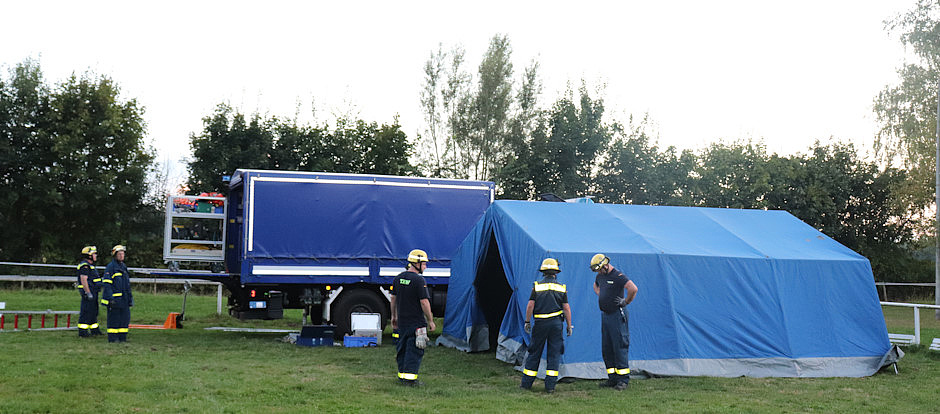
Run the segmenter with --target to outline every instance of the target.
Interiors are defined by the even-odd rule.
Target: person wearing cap
[[[630,372],[628,359],[629,339],[629,314],[626,308],[635,298],[638,291],[637,286],[624,274],[612,266],[609,259],[606,255],[598,253],[592,257],[590,264],[591,270],[597,273],[593,288],[598,297],[598,301],[601,312],[601,333],[602,355],[607,370],[608,380],[600,384],[603,387],[612,387],[620,392],[629,386]]]
[[[427,268],[428,256],[424,250],[416,249],[410,252],[407,261],[406,271],[399,274],[395,279],[392,287],[390,303],[392,328],[398,330],[399,336],[396,347],[397,351],[396,357],[398,368],[399,384],[416,387],[424,384],[417,380],[421,362],[429,339],[427,333],[428,328],[433,332],[436,328],[431,310],[428,291],[425,280],[422,275]]]
[[[126,342],[129,330],[130,314],[130,307],[134,306],[134,301],[129,280],[130,274],[125,263],[126,247],[120,244],[113,247],[111,253],[113,258],[106,268],[103,281],[104,291],[101,302],[108,307],[107,322],[108,342]]]
[[[524,325],[525,332],[532,335],[528,350],[528,355],[524,364],[523,375],[520,388],[530,390],[537,375],[543,350],[547,348],[546,357],[545,386],[545,392],[553,394],[559,375],[560,358],[564,348],[562,317],[567,324],[567,335],[571,336],[573,332],[570,307],[568,302],[566,285],[558,283],[556,277],[560,270],[557,260],[553,258],[545,258],[539,269],[542,273],[542,279],[535,282],[527,304]],[[534,315],[534,325],[530,322]]]
[[[79,337],[88,337],[101,335],[98,322],[98,295],[102,280],[95,266],[97,258],[97,251],[95,246],[86,246],[81,250],[82,258],[81,262],[77,266],[77,288],[81,298],[79,315],[77,327]]]

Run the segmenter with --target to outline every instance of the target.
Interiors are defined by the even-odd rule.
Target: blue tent
[[[495,201],[462,243],[453,260],[443,332],[437,344],[472,352],[496,348],[496,358],[519,365],[525,356],[529,336],[523,332],[524,309],[541,260],[552,256],[560,261],[559,283],[567,284],[575,335],[567,337],[560,372],[561,377],[606,379],[599,340],[600,318],[589,262],[592,255],[601,251],[639,286],[638,298],[629,306],[631,372],[641,375],[654,376],[854,377],[871,375],[896,358],[888,336],[869,261],[784,211],[518,201]],[[544,356],[539,375],[544,376]]]

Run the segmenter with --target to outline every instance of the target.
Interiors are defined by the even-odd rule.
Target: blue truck
[[[275,171],[239,169],[231,177],[224,210],[224,273],[209,275],[202,273],[193,276],[222,282],[229,291],[229,314],[240,319],[281,319],[285,308],[303,309],[304,324],[333,323],[339,336],[349,330],[351,314],[355,312],[380,313],[383,328],[389,319],[389,291],[394,277],[404,269],[408,252],[416,247],[425,250],[431,259],[425,275],[435,315],[442,315],[450,273],[450,262],[458,246],[494,199],[493,182],[373,175]]]

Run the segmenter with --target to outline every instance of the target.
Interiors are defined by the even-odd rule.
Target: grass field
[[[935,412],[940,391],[940,352],[912,346],[899,364],[900,376],[888,368],[873,377],[805,379],[779,378],[665,378],[633,381],[626,392],[598,389],[595,380],[559,384],[555,395],[518,390],[519,373],[489,353],[469,354],[446,348],[428,349],[419,376],[428,385],[415,389],[397,386],[394,352],[389,336],[379,348],[299,347],[279,341],[282,335],[216,332],[202,329],[211,326],[237,326],[299,328],[299,312],[288,311],[284,320],[243,322],[215,314],[215,296],[189,296],[185,329],[170,331],[131,330],[127,344],[108,344],[104,338],[78,339],[76,332],[8,332],[0,334],[0,413],[43,412],[250,412],[517,412],[547,410],[561,412]],[[12,310],[76,310],[78,296],[73,290],[0,290],[0,299]],[[136,292],[132,323],[161,323],[170,311],[180,311],[181,295]],[[889,307],[885,311],[889,332],[913,333],[913,310]],[[940,325],[929,311],[924,311],[921,318],[924,343],[940,336]]]

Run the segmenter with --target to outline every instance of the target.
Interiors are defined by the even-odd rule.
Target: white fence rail
[[[910,307],[914,309],[914,345],[918,345],[921,343],[920,326],[920,316],[919,311],[921,308],[930,309],[940,309],[940,306],[923,304],[892,302],[879,302],[883,306]]]
[[[156,278],[131,277],[130,280],[133,284],[154,284],[154,290],[157,284],[174,284],[181,285],[187,283],[194,285],[215,285],[217,289],[217,314],[222,315],[222,300],[223,296],[222,291],[222,283],[199,279]],[[28,282],[63,283],[76,283],[76,276],[31,276],[9,275],[0,275],[0,282],[19,282],[22,284]]]

